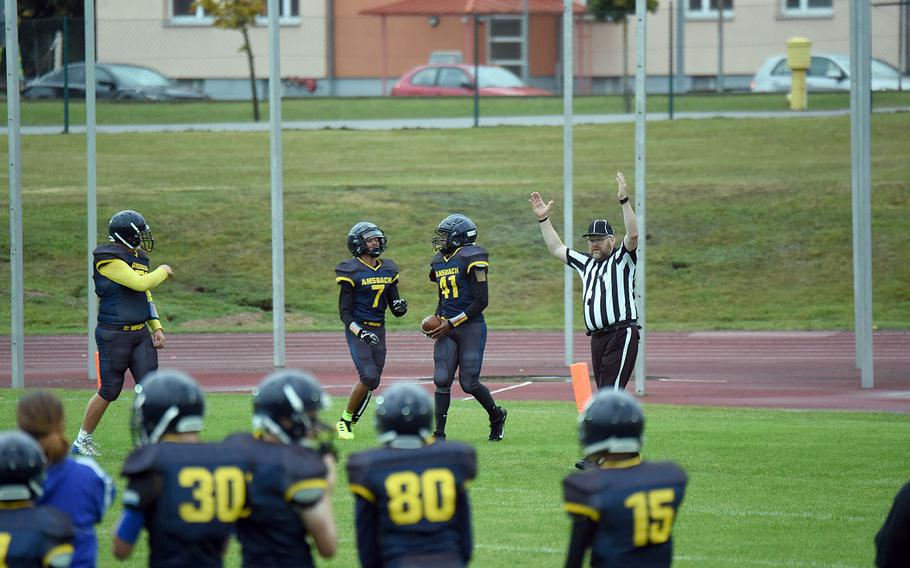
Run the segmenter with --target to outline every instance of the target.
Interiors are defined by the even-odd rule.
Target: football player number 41
[[[441,468],[427,469],[422,475],[412,471],[398,472],[390,475],[386,478],[385,487],[389,498],[388,507],[390,519],[397,525],[409,525],[418,523],[423,519],[433,522],[446,522],[454,516],[456,504],[456,487],[454,475],[450,470]]]
[[[633,515],[633,542],[636,547],[665,543],[669,539],[675,514],[672,504],[675,497],[675,490],[666,488],[657,490],[637,492],[629,496],[624,502],[626,508],[632,509]]]

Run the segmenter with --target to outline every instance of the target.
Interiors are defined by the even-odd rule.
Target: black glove
[[[358,338],[363,341],[369,345],[378,345],[380,341],[379,336],[371,331],[365,330],[361,330],[358,335]]]
[[[400,317],[406,314],[408,306],[407,300],[400,298],[399,299],[393,300],[391,304],[391,310],[394,316]]]

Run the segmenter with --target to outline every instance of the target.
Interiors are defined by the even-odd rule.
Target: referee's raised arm
[[[529,202],[533,212],[537,218],[544,240],[551,254],[558,258],[563,262],[566,262],[567,247],[563,243],[549,219],[549,215],[553,205],[553,200],[545,203],[538,192],[533,192],[530,197]]]
[[[639,236],[639,232],[637,222],[637,218],[631,204],[626,187],[626,183],[622,172],[617,172],[616,177],[618,188],[617,197],[622,208],[623,214],[624,224],[626,228],[626,234],[623,240],[626,249],[630,251],[636,250]]]

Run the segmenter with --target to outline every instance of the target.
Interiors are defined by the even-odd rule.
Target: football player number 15
[[[246,485],[244,473],[239,467],[217,467],[212,471],[199,467],[188,467],[181,469],[178,475],[178,481],[181,487],[191,488],[194,502],[184,502],[179,505],[179,514],[182,520],[188,523],[207,523],[217,518],[220,522],[230,523],[247,514],[244,509]]]
[[[672,504],[675,497],[675,490],[668,488],[649,491],[635,492],[624,501],[625,508],[633,509],[633,541],[636,548],[654,544],[660,544],[668,541],[671,531],[675,514]]]
[[[446,522],[454,516],[456,505],[456,487],[454,475],[450,470],[441,468],[426,469],[421,475],[411,471],[399,472],[390,475],[386,478],[385,487],[389,499],[388,506],[389,517],[396,525],[409,525],[418,523],[423,519],[433,522]]]

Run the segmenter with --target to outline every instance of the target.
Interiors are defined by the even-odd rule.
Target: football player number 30
[[[418,523],[423,519],[433,522],[446,522],[454,516],[456,504],[456,486],[454,476],[450,470],[441,468],[432,468],[419,475],[415,472],[399,472],[388,476],[384,484],[389,498],[388,507],[390,520],[398,525],[409,525]]]
[[[675,490],[667,488],[649,491],[637,492],[629,496],[624,503],[626,508],[632,509],[633,515],[633,541],[636,548],[654,544],[660,544],[668,541],[671,531],[675,514],[672,504],[675,497]]]
[[[220,522],[230,523],[235,521],[244,513],[243,508],[245,500],[245,478],[242,469],[228,466],[217,468],[213,471],[199,467],[186,467],[179,471],[178,480],[181,487],[191,488],[194,502],[180,503],[179,512],[181,519],[188,523],[207,523],[217,518]]]

